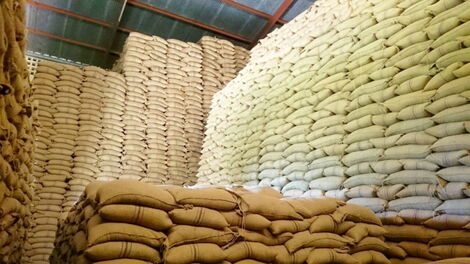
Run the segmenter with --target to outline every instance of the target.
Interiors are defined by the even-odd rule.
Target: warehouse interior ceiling
[[[128,34],[134,31],[146,34],[159,36],[167,39],[172,38],[184,41],[196,42],[203,36],[213,36],[230,40],[235,44],[249,48],[256,44],[260,38],[291,20],[311,6],[315,0],[79,0],[28,0],[27,23],[29,43],[28,47],[29,51],[102,67],[110,68],[121,52]]]

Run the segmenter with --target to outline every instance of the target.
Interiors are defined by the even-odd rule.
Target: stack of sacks
[[[269,189],[241,189],[229,190],[221,188],[198,188],[186,189],[174,186],[158,186],[132,181],[116,181],[108,183],[96,182],[88,186],[83,197],[72,210],[65,221],[61,222],[54,249],[50,263],[164,263],[173,264],[206,263],[280,263],[330,263],[334,262],[347,264],[376,263],[390,263],[382,253],[389,250],[381,237],[385,233],[378,218],[369,209],[354,205],[348,205],[333,199],[316,200],[312,199],[282,199],[278,193]]]
[[[152,37],[141,34],[133,34],[127,39],[124,52],[126,55],[121,58],[122,68],[122,72],[126,80],[126,92],[124,112],[123,116],[124,129],[123,154],[122,159],[123,173],[119,178],[126,179],[130,179],[139,180],[145,178],[146,172],[145,160],[146,160],[145,150],[147,149],[146,138],[146,115],[147,88],[144,83],[149,78],[144,74],[145,68],[142,63],[150,58],[144,51],[145,43],[152,40]]]
[[[101,90],[103,94],[101,113],[102,111],[101,128],[102,141],[100,143],[100,149],[98,153],[98,166],[100,171],[97,175],[97,180],[103,181],[116,180],[122,173],[122,165],[121,165],[124,136],[124,125],[122,121],[122,115],[124,114],[126,85],[124,77],[120,74],[108,71],[106,71],[104,79],[105,84]]]
[[[66,194],[66,199],[65,204],[69,206],[73,205],[77,200],[87,185],[94,180],[99,171],[98,160],[99,162],[98,153],[102,139],[101,130],[103,113],[101,112],[103,94],[102,90],[106,85],[104,81],[105,71],[97,67],[90,66],[82,68],[84,70],[77,69],[77,73],[82,71],[83,77],[83,82],[79,88],[80,107],[76,108],[69,108],[70,111],[78,112],[79,119],[78,124],[79,124],[78,135],[75,139],[75,149],[73,155],[73,160],[72,179],[70,182],[70,189]]]
[[[32,261],[37,261],[37,263],[47,263],[47,258],[53,248],[54,235],[48,235],[50,231],[55,232],[60,214],[59,212],[49,210],[50,205],[61,206],[68,186],[62,179],[50,174],[46,169],[50,163],[58,155],[48,152],[52,145],[52,139],[56,137],[57,132],[54,129],[54,115],[58,110],[56,106],[58,104],[56,96],[60,73],[63,69],[63,65],[46,61],[41,61],[38,65],[36,75],[32,83],[33,92],[31,97],[37,108],[36,110],[39,129],[35,139],[36,147],[33,157],[34,161],[33,172],[37,182],[35,189],[36,195],[34,201],[33,225],[28,238],[29,248],[24,259],[27,257]],[[56,159],[56,164],[60,165],[61,161]],[[40,226],[45,225],[45,228]]]
[[[217,61],[221,66],[221,70],[222,75],[221,82],[224,86],[229,82],[236,77],[238,71],[236,69],[236,62],[237,62],[235,57],[236,53],[235,47],[230,41],[222,39],[216,39],[221,48],[218,51],[222,58]]]
[[[235,46],[235,59],[236,61],[235,66],[236,72],[238,72],[243,69],[248,62],[250,57],[250,53],[249,50],[239,46]]]
[[[202,48],[203,54],[202,69],[203,81],[204,79],[203,88],[203,101],[202,101],[204,113],[208,114],[210,108],[213,95],[220,90],[223,86],[222,79],[224,74],[221,72],[222,66],[219,62],[224,59],[220,53],[219,53],[222,47],[218,42],[216,38],[205,36],[204,35],[199,42]]]
[[[168,80],[166,65],[168,45],[167,41],[161,38],[154,36],[152,41],[146,42],[146,52],[151,58],[143,63],[146,68],[145,74],[150,78],[144,83],[148,88],[147,97],[147,126],[146,133],[148,148],[146,149],[147,177],[144,181],[160,184],[167,181],[168,169],[167,156],[168,144],[166,136],[166,113],[168,105],[166,101],[167,96]]]
[[[184,88],[185,104],[186,115],[184,127],[186,136],[188,140],[186,145],[187,153],[188,170],[187,173],[189,177],[185,182],[185,184],[193,185],[197,180],[196,176],[199,165],[200,155],[202,146],[204,125],[203,123],[204,115],[202,107],[202,99],[203,89],[202,85],[203,81],[201,72],[202,68],[202,57],[203,59],[202,48],[198,45],[190,42],[185,51],[187,55],[183,58],[182,62],[187,64],[181,70],[185,72],[187,76],[183,81],[187,82]]]
[[[30,96],[31,92],[28,77],[27,63],[25,57],[25,47],[26,43],[25,30],[25,15],[26,3],[22,1],[1,1],[0,8],[2,15],[0,22],[2,29],[0,36],[3,40],[1,45],[0,54],[2,65],[0,72],[1,87],[0,92],[0,121],[1,125],[0,150],[0,166],[2,173],[0,184],[0,263],[23,263],[21,259],[26,247],[25,242],[27,231],[30,225],[31,207],[33,196],[31,188],[33,181],[33,173],[31,164],[33,148],[34,131],[31,118],[32,109]]]
[[[168,145],[167,157],[168,159],[168,184],[183,185],[186,181],[186,173],[188,164],[186,147],[188,140],[185,134],[185,118],[186,114],[185,103],[185,93],[187,73],[182,69],[188,65],[183,59],[187,57],[185,51],[190,46],[187,43],[173,39],[168,39],[167,63],[166,67],[168,80],[168,87],[166,95],[167,109],[166,114],[166,119],[167,133],[166,137]]]
[[[49,153],[57,155],[50,159],[47,167],[48,175],[53,175],[60,179],[61,183],[68,183],[65,198],[62,204],[56,204],[52,207],[58,212],[67,212],[77,200],[80,194],[80,189],[87,185],[92,179],[83,175],[79,159],[87,157],[87,152],[82,150],[81,144],[86,142],[79,131],[81,119],[87,117],[87,114],[82,115],[82,91],[84,79],[84,75],[83,70],[77,67],[69,65],[63,65],[64,70],[60,71],[60,82],[57,82],[57,104],[54,105],[57,111],[54,115],[55,122],[54,129],[57,133],[52,140],[52,144]],[[74,191],[70,188],[74,185]],[[93,173],[88,174],[93,175]]]

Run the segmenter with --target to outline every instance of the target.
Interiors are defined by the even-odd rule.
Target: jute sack
[[[444,214],[443,215],[439,215],[425,221],[424,224],[425,226],[438,230],[459,229],[465,229],[469,227],[468,225],[470,222],[470,216],[462,215],[463,216],[458,215],[454,215]]]
[[[237,205],[237,197],[232,193],[224,189],[214,188],[188,189],[178,188],[172,189],[174,188],[168,190],[175,198],[176,201],[180,204],[191,204],[195,206],[202,206],[218,210],[225,210],[223,211],[233,210]]]
[[[269,227],[270,232],[275,235],[281,234],[287,232],[292,233],[296,233],[301,232],[307,230],[311,226],[312,222],[313,219],[306,219],[301,221],[299,220],[280,220],[272,221],[270,226]]]
[[[274,247],[274,249],[277,253],[276,258],[274,263],[280,264],[284,263],[299,264],[304,264],[307,259],[309,255],[313,248],[306,248],[298,250],[292,254],[290,253],[284,245],[280,245],[282,246],[278,246]]]
[[[398,216],[398,212],[388,211],[387,211],[377,214],[378,216],[381,220],[383,224],[388,225],[401,225],[405,223],[403,219],[402,218]]]
[[[329,214],[333,213],[336,209],[342,203],[334,199],[321,199],[289,198],[282,199],[286,201],[294,208],[294,210],[298,213],[305,218],[311,218],[318,215]]]
[[[205,243],[201,243],[197,244],[189,244],[171,248],[165,252],[164,257],[165,263],[172,264],[179,264],[202,263],[218,263],[222,262],[225,258],[225,253],[220,247],[215,244]]]
[[[164,211],[147,207],[138,206],[130,205],[108,205],[99,209],[99,215],[104,219],[114,222],[122,222],[147,227],[157,231],[166,230],[170,228],[173,224],[167,213]]]
[[[124,259],[119,259],[103,261],[95,262],[93,263],[100,264],[150,264],[150,262],[146,261],[139,260],[133,259],[126,259],[122,258]]]
[[[219,229],[223,229],[229,226],[226,220],[221,214],[220,212],[210,209],[202,207],[194,207],[189,209],[175,209],[169,212],[169,215],[171,219],[175,224],[208,227]]]
[[[267,228],[271,226],[271,221],[262,216],[258,214],[242,214],[241,212],[233,211],[228,212],[221,212],[222,216],[224,217],[231,227],[238,226],[243,227],[249,230],[259,231]]]
[[[127,242],[107,242],[90,247],[85,250],[85,256],[91,260],[95,262],[100,261],[117,259],[122,258],[128,258],[141,260],[148,261],[152,263],[161,263],[161,258],[159,252],[155,249],[150,247],[143,244]]]
[[[440,258],[439,256],[434,254],[430,252],[429,247],[427,244],[415,242],[403,241],[398,244],[398,246],[402,248],[406,251],[408,256],[414,257],[423,258],[431,260],[439,260]]]
[[[335,221],[331,215],[319,215],[321,216],[314,217],[312,222],[309,228],[310,233],[325,233],[325,232],[329,233],[342,234],[344,233],[355,225],[353,222],[347,221],[339,223]]]
[[[367,237],[380,237],[384,235],[387,231],[381,226],[373,224],[368,224],[358,223],[360,224],[355,224],[354,226],[347,230],[344,236],[349,238],[356,243]]]
[[[237,237],[238,235],[243,241],[252,242],[259,242],[265,245],[270,246],[282,245],[293,237],[292,233],[285,233],[274,236],[273,235],[269,230],[257,231],[251,231],[241,228],[234,228],[233,230],[237,233]]]
[[[430,246],[449,245],[457,244],[466,245],[470,245],[470,232],[466,231],[458,230],[443,230],[445,231],[440,231],[436,237],[432,240],[429,243]]]
[[[359,223],[366,223],[378,225],[381,225],[380,219],[369,209],[364,207],[352,204],[348,204],[339,207],[333,214],[333,218],[337,221],[345,220],[354,222]]]
[[[453,259],[449,259],[438,261],[432,262],[432,264],[468,264],[470,263],[470,259],[468,258],[455,258]]]
[[[166,235],[160,232],[149,229],[135,225],[122,223],[104,223],[95,226],[88,231],[88,245],[91,246],[101,243],[115,241],[122,241],[140,243],[147,245],[154,248],[157,248],[163,245],[163,244],[166,239]]]
[[[167,243],[167,247],[172,248],[172,247],[184,244],[209,243],[216,244],[220,246],[224,246],[232,242],[236,238],[236,234],[229,229],[219,230],[214,229],[210,228],[189,226],[187,225],[178,225],[173,227],[169,230]]]
[[[288,202],[284,201],[278,199],[273,197],[265,196],[254,194],[242,194],[241,196],[242,198],[240,207],[242,211],[255,214],[259,214],[265,217],[270,220],[283,220],[287,219],[296,220],[301,220],[302,218]]]
[[[327,264],[331,263],[346,264],[361,264],[358,260],[353,257],[345,252],[339,249],[318,248],[311,251],[307,260],[307,264]]]
[[[276,252],[274,247],[270,247],[258,242],[239,242],[227,248],[224,252],[225,259],[233,263],[245,259],[252,259],[267,263],[273,262],[276,257]]]
[[[449,258],[466,257],[470,257],[470,246],[468,245],[441,245],[439,246],[433,246],[429,248],[429,252],[440,257],[445,259]]]
[[[353,245],[352,240],[332,233],[310,233],[310,231],[305,231],[294,234],[293,238],[286,242],[285,245],[289,252],[292,253],[296,251],[301,248],[309,247],[324,248],[341,248]]]
[[[352,254],[352,257],[357,260],[361,263],[367,263],[386,264],[390,264],[391,262],[387,259],[383,253],[373,250],[365,250],[367,251],[362,251]]]
[[[163,188],[131,180],[120,180],[118,181],[111,182],[100,187],[97,192],[96,200],[100,205],[119,204],[128,204],[146,206],[167,211],[177,207],[176,203],[172,195]]]
[[[432,229],[419,225],[403,225],[399,226],[389,225],[385,225],[384,228],[388,232],[384,234],[387,240],[402,242],[400,241],[412,241],[426,243],[430,241],[436,237],[438,233],[436,230]]]

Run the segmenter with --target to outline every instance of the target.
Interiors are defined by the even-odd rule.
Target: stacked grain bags
[[[25,52],[26,39],[25,34],[25,1],[3,1],[0,5],[1,16],[0,23],[2,30],[0,35],[3,39],[0,50],[3,66],[0,71],[1,88],[0,92],[1,96],[0,101],[1,144],[0,164],[2,175],[0,182],[0,263],[20,263],[24,250],[31,246],[25,243],[26,235],[30,225],[31,207],[33,196],[32,188],[33,180],[32,160],[34,129],[31,118],[32,108],[30,96],[31,92]]]
[[[149,78],[144,74],[145,68],[142,63],[151,57],[145,53],[145,43],[154,39],[150,36],[139,34],[133,34],[127,39],[125,47],[127,49],[124,51],[125,55],[121,58],[122,68],[122,72],[126,80],[126,95],[124,112],[123,116],[124,130],[123,154],[122,159],[123,173],[119,178],[139,180],[145,178],[146,171],[145,160],[146,160],[145,151],[147,147],[145,130],[146,132],[146,106],[147,96],[146,98],[147,89],[144,83]]]
[[[188,76],[183,80],[186,81],[186,86],[184,87],[185,105],[186,112],[184,129],[188,141],[186,146],[187,152],[188,169],[187,173],[189,177],[184,183],[192,186],[197,180],[196,176],[199,165],[203,138],[204,124],[203,125],[204,114],[202,106],[203,83],[201,71],[202,71],[202,57],[203,59],[202,49],[199,45],[192,43],[187,43],[189,44],[186,50],[185,49],[186,55],[181,62],[186,62],[186,66],[181,69]]]
[[[147,87],[147,116],[146,123],[147,127],[146,132],[147,148],[145,153],[146,155],[147,176],[143,181],[157,183],[165,183],[168,179],[168,160],[167,153],[168,149],[167,132],[166,113],[168,109],[168,78],[166,69],[168,45],[167,41],[161,38],[154,36],[152,41],[147,41],[145,47],[150,59],[144,62],[146,69],[144,73],[150,79],[144,83]]]
[[[90,184],[81,200],[73,208],[65,221],[61,221],[54,252],[51,257],[51,263],[170,263],[244,263],[330,263],[337,260],[345,263],[390,263],[383,255],[388,249],[381,237],[385,231],[381,226],[380,220],[368,209],[354,205],[348,205],[333,199],[316,200],[312,199],[281,199],[279,193],[266,189],[241,189],[229,190],[221,188],[197,188],[185,189],[174,186],[158,186],[132,181],[115,181],[110,183],[98,182]]]
[[[30,258],[30,260],[39,263],[47,263],[48,257],[53,248],[54,234],[57,228],[57,220],[60,216],[60,212],[53,210],[52,206],[62,206],[68,186],[62,176],[58,176],[50,173],[51,166],[55,163],[59,165],[65,163],[55,158],[60,156],[49,151],[53,144],[52,139],[56,137],[54,114],[58,112],[57,106],[60,106],[56,94],[59,92],[58,87],[65,81],[60,82],[59,77],[64,69],[63,65],[46,61],[42,61],[38,64],[37,73],[32,83],[33,92],[32,97],[33,102],[36,106],[37,119],[39,130],[35,138],[36,148],[35,153],[33,156],[35,165],[33,170],[37,183],[35,190],[36,195],[34,205],[33,224],[32,228],[29,232],[28,243],[31,245],[23,259]]]
[[[235,47],[235,66],[236,72],[238,72],[243,69],[248,62],[250,57],[250,52],[244,48],[239,46],[235,46],[234,49]]]
[[[99,161],[98,162],[99,172],[96,178],[97,180],[104,181],[117,180],[122,173],[122,163],[121,165],[124,136],[124,125],[122,121],[122,115],[124,114],[126,85],[124,77],[120,74],[109,71],[104,72],[104,79],[102,79],[105,83],[102,90],[103,95],[101,113],[102,111],[101,127],[100,131],[103,138],[99,145],[100,147],[98,154]]]

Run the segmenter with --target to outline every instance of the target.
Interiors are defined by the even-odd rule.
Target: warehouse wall
[[[198,176],[201,183],[273,186],[287,196],[336,197],[353,203],[367,206],[377,212],[410,209],[467,214],[469,172],[470,112],[468,80],[469,29],[468,2],[458,1],[408,0],[403,1],[319,1],[308,11],[270,36],[254,49],[252,59],[245,69],[223,90],[215,95],[208,123],[201,164]]]
[[[33,136],[34,130],[31,120],[31,106],[30,95],[31,91],[29,82],[24,50],[26,40],[25,35],[24,20],[25,10],[24,1],[15,1],[9,0],[0,2],[0,36],[3,40],[0,49],[0,58],[2,67],[0,69],[0,105],[1,129],[0,144],[1,148],[0,163],[1,172],[0,183],[0,263],[20,263],[20,258],[24,251],[24,244],[27,230],[30,224],[32,192],[31,187],[33,180],[31,173],[31,157],[33,149]]]

